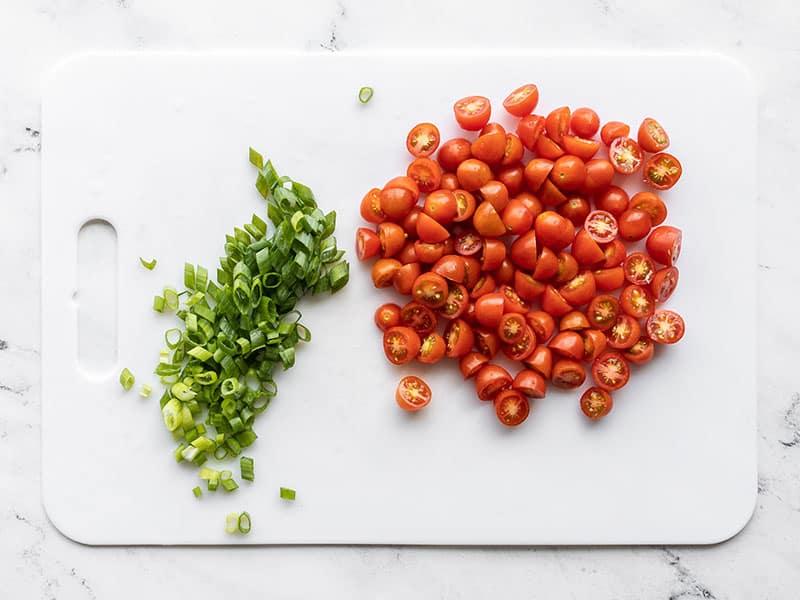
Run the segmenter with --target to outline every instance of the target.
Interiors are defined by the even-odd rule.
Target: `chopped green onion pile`
[[[285,500],[294,501],[296,497],[296,491],[290,488],[280,487],[280,498]]]
[[[358,97],[359,101],[363,104],[365,104],[369,102],[373,96],[374,92],[372,87],[365,86],[359,89]]]
[[[165,332],[164,341],[169,350],[162,350],[155,372],[165,387],[160,403],[164,424],[179,444],[173,453],[177,462],[190,462],[200,467],[210,458],[220,461],[237,456],[258,438],[253,428],[256,416],[265,410],[278,390],[272,374],[277,366],[285,370],[294,366],[298,343],[311,341],[311,332],[301,323],[297,303],[304,295],[338,291],[349,281],[349,266],[333,235],[336,221],[335,211],[325,214],[319,209],[309,187],[277,174],[272,164],[251,148],[250,161],[258,170],[256,188],[267,201],[267,218],[275,225],[269,237],[267,223],[257,215],[225,237],[225,255],[220,258],[215,279],[204,266],[184,265],[184,291],[168,287],[153,300],[155,311],[174,310],[181,323]],[[229,492],[239,488],[229,469],[219,471],[203,467],[199,473],[211,492],[221,486]],[[254,477],[253,460],[243,456],[240,462],[241,478],[252,481]],[[133,375],[125,368],[119,380],[127,390],[134,384]]]
[[[122,369],[119,377],[119,381],[125,391],[129,391],[133,386],[135,382],[135,377],[127,367]]]
[[[139,260],[143,267],[149,270],[153,270],[157,264],[157,260],[155,258],[149,261],[144,260],[140,255]]]

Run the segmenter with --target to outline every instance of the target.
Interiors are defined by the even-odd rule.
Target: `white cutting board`
[[[739,66],[717,55],[523,54],[457,54],[165,54],[93,56],[66,61],[46,79],[43,92],[42,271],[43,498],[50,519],[67,537],[89,544],[354,543],[429,544],[618,544],[711,543],[731,537],[749,521],[756,495],[756,243],[740,232],[755,221],[755,94],[752,82]],[[127,365],[142,383],[158,384],[151,372],[173,318],[150,310],[152,296],[168,283],[181,284],[184,260],[215,266],[226,232],[264,210],[246,154],[250,144],[274,160],[278,170],[310,185],[324,210],[337,209],[340,245],[351,249],[363,192],[406,169],[405,134],[416,121],[438,122],[444,136],[458,135],[450,112],[454,99],[474,93],[490,96],[498,109],[506,91],[531,80],[541,87],[540,113],[564,104],[594,106],[603,120],[620,119],[636,124],[645,116],[655,116],[666,126],[686,172],[677,187],[665,194],[671,222],[685,231],[680,286],[669,304],[682,312],[689,328],[681,344],[664,350],[619,393],[611,416],[591,424],[579,412],[576,393],[553,392],[536,403],[526,424],[512,431],[498,424],[490,404],[477,401],[471,382],[462,382],[455,364],[395,369],[386,362],[372,317],[374,308],[394,295],[371,288],[368,267],[353,260],[350,285],[337,295],[300,305],[314,340],[298,352],[296,368],[278,378],[279,396],[255,425],[260,440],[246,452],[256,459],[256,483],[194,500],[197,470],[173,462],[173,441],[162,425],[157,391],[147,400],[121,390],[117,374]],[[85,221],[104,218],[117,229],[116,251],[83,250],[112,274],[94,286],[119,303],[104,314],[112,329],[77,339],[80,306],[105,305],[89,281],[77,286],[77,232]],[[436,394],[429,408],[415,415],[402,412],[393,401],[394,386],[402,373],[424,374]],[[247,538],[224,534],[225,514],[243,509],[251,513],[254,527]],[[88,354],[99,348],[108,365],[92,370],[78,364],[78,345]],[[355,96],[363,84],[376,89],[372,102],[362,107]],[[296,503],[279,500],[279,485],[298,489]],[[139,266],[138,255],[160,261],[152,273]]]

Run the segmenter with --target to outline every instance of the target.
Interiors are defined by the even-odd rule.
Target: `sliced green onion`
[[[157,312],[163,312],[165,305],[165,300],[163,296],[155,295],[153,301],[153,309]]]
[[[157,261],[155,258],[149,261],[145,261],[141,256],[139,258],[140,262],[144,268],[145,268],[152,271],[155,267],[157,263]]]
[[[242,480],[254,481],[254,461],[251,457],[241,456],[240,459],[240,472]]]
[[[290,488],[280,487],[280,498],[286,500],[290,501],[294,501],[296,497],[296,491]]]
[[[151,386],[147,384],[142,384],[140,391],[140,396],[144,398],[148,398],[151,394],[152,390]]]
[[[119,381],[125,391],[129,391],[133,386],[135,382],[135,377],[127,367],[122,369],[119,377]]]
[[[183,401],[187,401],[193,399],[197,394],[192,390],[183,382],[178,382],[173,385],[171,389],[171,393],[179,400]]]
[[[225,529],[226,533],[230,534],[234,534],[238,531],[239,523],[239,519],[240,515],[236,513],[229,513],[226,517],[226,524]]]
[[[166,307],[172,310],[177,310],[179,303],[179,299],[176,289],[169,287],[165,287],[163,295]]]
[[[239,533],[247,535],[251,529],[251,519],[249,513],[245,511],[239,515],[238,519],[237,526]]]
[[[373,96],[374,93],[373,88],[366,86],[361,87],[358,93],[358,98],[361,103],[365,104],[369,102]]]
[[[180,400],[173,398],[166,403],[162,409],[162,415],[165,425],[169,431],[174,431],[182,424],[182,406]]]
[[[193,493],[196,498],[200,498],[202,495],[202,490],[199,486],[195,486],[192,490]]]
[[[219,483],[219,479],[209,479],[207,482],[207,487],[208,491],[215,491],[218,489]]]

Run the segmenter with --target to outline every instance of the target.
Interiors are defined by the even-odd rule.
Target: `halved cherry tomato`
[[[440,275],[433,273],[424,273],[417,278],[413,285],[412,291],[412,295],[414,299],[428,307],[434,309],[441,307],[445,302],[449,291],[446,280]]]
[[[489,202],[498,212],[502,212],[508,203],[509,199],[508,191],[504,184],[496,180],[490,180],[479,189],[478,193],[484,202]]]
[[[655,311],[655,299],[648,287],[636,285],[629,285],[625,287],[620,295],[620,305],[623,311],[636,318],[645,318],[650,316]]]
[[[674,186],[680,178],[682,174],[682,166],[678,159],[672,155],[664,152],[652,155],[648,158],[644,166],[643,179],[646,184],[658,190],[667,190]]]
[[[401,309],[396,303],[386,303],[377,308],[374,315],[374,322],[383,332],[392,327],[399,325],[401,321]]]
[[[627,249],[624,243],[618,239],[616,239],[603,246],[603,250],[605,257],[605,261],[600,266],[605,269],[621,265],[624,261],[627,255]]]
[[[517,117],[523,117],[530,114],[535,108],[538,102],[539,96],[538,87],[534,84],[526,84],[511,92],[503,101],[503,106],[508,113]]]
[[[459,358],[467,354],[472,348],[475,342],[475,338],[472,327],[463,319],[458,318],[449,322],[445,329],[444,336],[446,344],[446,356],[453,358]]]
[[[510,195],[516,195],[521,193],[525,185],[524,174],[524,166],[519,163],[516,163],[502,168],[497,171],[497,179],[505,185]]]
[[[377,224],[383,222],[386,218],[386,216],[381,208],[380,198],[381,190],[377,188],[373,188],[366,193],[361,202],[360,209],[360,216],[366,221]]]
[[[674,311],[663,309],[659,309],[647,320],[646,325],[647,336],[654,342],[665,344],[672,344],[677,342],[683,337],[685,330],[685,325],[684,321],[680,315]]]
[[[599,142],[572,135],[564,135],[561,144],[563,148],[568,154],[573,155],[587,162],[594,157],[600,149],[601,145]]]
[[[559,322],[559,331],[579,331],[590,328],[591,326],[586,315],[582,312],[575,310],[563,315]]]
[[[487,294],[495,292],[496,284],[493,277],[490,273],[482,273],[475,285],[470,290],[470,298],[475,300]]]
[[[512,262],[520,268],[528,270],[532,270],[536,267],[537,259],[537,246],[536,233],[532,230],[530,230],[519,236],[511,245],[509,249],[509,254]]]
[[[492,272],[497,285],[506,285],[511,283],[514,281],[515,267],[513,263],[508,256],[506,256],[500,266]]]
[[[579,360],[583,357],[584,351],[584,343],[582,337],[574,331],[561,331],[553,337],[548,346],[552,352],[565,357]]]
[[[612,185],[596,198],[596,205],[598,209],[606,211],[617,217],[618,217],[627,210],[629,203],[629,196],[622,188]]]
[[[457,176],[455,173],[443,173],[441,178],[440,189],[446,189],[452,191],[454,191],[459,188],[459,184]]]
[[[401,221],[411,210],[416,202],[412,194],[408,189],[400,187],[393,187],[391,188],[384,188],[380,193],[380,205],[381,209],[387,218],[396,221]]]
[[[506,228],[500,216],[494,206],[489,202],[482,202],[477,208],[473,216],[473,225],[478,232],[485,237],[498,237],[502,235],[506,232]]]
[[[414,126],[408,134],[406,141],[406,146],[409,152],[415,157],[426,157],[435,152],[439,145],[441,139],[438,128],[434,125],[430,123],[421,123]]]
[[[596,286],[599,291],[607,292],[616,290],[622,287],[626,281],[623,267],[619,266],[610,268],[595,270],[594,273]]]
[[[471,157],[471,143],[464,138],[453,138],[443,143],[439,149],[437,159],[442,168],[447,171],[455,172],[459,164]]]
[[[498,292],[503,296],[504,302],[504,312],[508,313],[512,312],[522,314],[529,312],[529,306],[520,297],[514,288],[508,285],[501,285]]]
[[[534,350],[536,346],[536,342],[535,335],[531,329],[526,325],[523,330],[522,336],[515,342],[511,344],[503,344],[502,348],[505,355],[510,359],[516,361],[521,361],[527,358]]]
[[[536,335],[538,342],[544,344],[552,337],[556,327],[555,321],[552,315],[542,310],[536,310],[526,313],[526,320],[528,324],[532,329]]]
[[[411,301],[401,308],[400,315],[400,321],[403,326],[411,328],[420,336],[425,336],[434,331],[437,325],[437,318],[434,312],[429,308],[415,301]]]
[[[627,137],[630,132],[630,127],[625,123],[617,121],[611,121],[602,126],[601,133],[601,139],[606,146],[610,146],[614,139]]]
[[[503,166],[509,166],[518,164],[523,157],[524,153],[524,148],[518,136],[513,133],[507,133],[506,135],[504,152],[500,164]]]
[[[454,248],[457,253],[463,256],[471,256],[480,252],[483,246],[483,238],[474,231],[466,231],[456,236]]]
[[[405,264],[398,270],[393,279],[393,284],[396,290],[401,294],[405,295],[410,294],[415,280],[421,273],[421,267],[419,262]]]
[[[595,329],[587,329],[580,332],[580,333],[584,343],[584,349],[583,360],[587,362],[591,362],[605,350],[607,346],[607,339],[605,335],[602,331]]]
[[[548,114],[545,123],[545,130],[550,139],[561,145],[562,138],[569,132],[571,114],[569,107],[564,106],[555,109]]]
[[[582,364],[574,360],[563,358],[556,361],[553,365],[551,377],[552,384],[557,387],[566,389],[570,389],[578,387],[584,383],[586,377],[586,373]]]
[[[573,132],[582,137],[590,138],[596,134],[600,126],[600,121],[596,112],[590,108],[582,107],[575,110],[572,114],[570,121],[570,126]]]
[[[417,376],[405,376],[400,381],[396,389],[395,398],[397,403],[402,409],[413,412],[421,409],[429,404],[432,396],[431,390],[427,383]]]
[[[665,204],[655,193],[646,191],[634,194],[631,198],[628,209],[635,209],[647,212],[651,219],[651,223],[654,227],[663,223],[667,215],[667,208]]]
[[[597,265],[605,261],[605,255],[603,250],[600,246],[585,229],[579,229],[572,243],[571,252],[580,266],[584,267]]]
[[[455,189],[453,192],[456,202],[457,209],[455,218],[453,220],[456,222],[462,222],[471,218],[476,210],[477,203],[473,195],[465,190],[459,189]]]
[[[490,400],[501,391],[509,388],[512,384],[512,379],[509,373],[502,366],[491,364],[486,364],[477,373],[475,379],[476,390],[478,397],[482,400]]]
[[[414,160],[407,168],[407,176],[415,182],[420,192],[429,193],[439,188],[442,180],[442,170],[438,163],[429,158],[422,157]]]
[[[421,339],[421,344],[417,360],[422,363],[428,364],[432,364],[439,361],[445,356],[446,348],[444,338],[436,332],[433,332]]]
[[[651,283],[656,272],[655,264],[652,258],[646,254],[641,252],[637,252],[629,255],[625,260],[624,265],[625,277],[631,284],[644,286]]]
[[[549,176],[551,181],[562,190],[567,191],[574,191],[581,188],[585,179],[585,163],[581,159],[573,155],[567,154],[555,160],[554,164]]]
[[[660,226],[655,228],[649,236],[646,242],[646,248],[649,255],[656,261],[667,266],[673,266],[677,261],[680,255],[682,240],[682,233],[680,229],[669,226]]]
[[[525,181],[532,192],[536,192],[547,179],[554,166],[554,162],[550,160],[542,158],[533,158],[526,166],[524,172]]]
[[[630,369],[624,357],[618,352],[610,351],[602,354],[592,363],[592,376],[597,386],[607,391],[614,391],[620,389],[629,381],[630,375]]]
[[[454,107],[454,113],[456,120],[461,128],[470,131],[477,131],[484,127],[489,121],[491,114],[491,104],[488,98],[480,96],[468,96],[455,102]]]
[[[655,344],[647,337],[641,337],[634,345],[624,351],[624,356],[629,362],[637,364],[642,364],[651,360],[654,354],[654,348]]]
[[[656,302],[661,303],[666,301],[672,294],[677,286],[679,278],[679,273],[677,267],[667,267],[656,272],[651,283],[651,290]]]
[[[664,128],[654,119],[648,117],[643,120],[638,130],[637,137],[639,145],[647,152],[655,153],[663,151],[669,146],[670,140]]]
[[[617,172],[626,175],[632,174],[641,168],[644,154],[636,141],[627,137],[618,137],[612,141],[609,147],[609,159]]]
[[[514,287],[520,298],[526,301],[532,301],[538,298],[544,293],[545,285],[543,282],[536,281],[532,276],[518,269],[514,272]]]
[[[441,224],[426,213],[421,213],[417,219],[416,227],[417,235],[422,242],[433,243],[442,242],[450,236],[450,232]]]
[[[419,216],[422,212],[420,208],[415,205],[402,221],[402,226],[408,238],[417,238],[417,224]]]
[[[595,420],[602,418],[612,410],[613,406],[613,401],[612,397],[608,392],[597,387],[589,387],[582,395],[580,399],[580,404],[582,412],[589,418]]]
[[[501,240],[494,238],[485,238],[481,258],[481,268],[485,271],[492,271],[500,267],[507,254],[507,250],[505,244]]]
[[[382,252],[382,256],[385,258],[393,257],[401,251],[405,243],[406,235],[405,230],[401,226],[391,222],[385,222],[378,225],[378,236]]]
[[[460,358],[459,364],[460,370],[464,379],[467,379],[476,375],[480,368],[487,364],[489,360],[489,358],[479,352],[472,351]]]
[[[559,206],[558,213],[570,220],[575,227],[583,226],[585,221],[591,210],[588,200],[580,196],[571,196],[564,203]]]
[[[586,175],[584,183],[583,190],[588,193],[596,193],[607,188],[611,185],[615,172],[612,163],[606,159],[593,159],[586,162]]]
[[[527,192],[520,192],[515,198],[524,204],[524,205],[531,214],[534,220],[544,209],[540,200],[535,196]]]
[[[489,328],[496,329],[500,323],[504,312],[504,295],[498,292],[494,292],[485,294],[476,299],[475,303],[476,311],[476,319],[482,325]]]
[[[402,326],[395,326],[384,332],[383,339],[383,345],[385,354],[388,360],[396,365],[406,364],[415,358],[419,352],[420,344],[420,339],[417,333],[413,329]]]
[[[379,288],[387,287],[391,286],[394,278],[396,274],[403,265],[395,259],[389,258],[381,258],[374,263],[371,270],[371,276],[374,287]]]
[[[490,167],[484,162],[474,158],[470,158],[462,162],[458,167],[456,172],[461,188],[470,192],[474,192],[492,179],[492,173]]]
[[[532,275],[534,279],[541,281],[549,279],[558,273],[558,256],[549,247],[543,247],[541,250],[536,263],[536,266]]]
[[[543,310],[555,317],[559,317],[571,311],[573,308],[553,286],[548,284],[541,298],[541,306]]]
[[[448,319],[454,319],[462,316],[467,309],[469,302],[469,295],[465,286],[461,284],[449,284],[449,292],[444,305],[439,310],[440,315]]]
[[[412,194],[415,204],[419,198],[420,190],[416,181],[409,176],[399,176],[393,178],[386,183],[383,189],[400,188],[407,190]]]
[[[525,205],[522,200],[515,198],[509,201],[503,211],[502,216],[502,220],[509,234],[514,235],[521,235],[529,231],[533,224],[534,217]]]
[[[652,223],[649,214],[641,210],[633,209],[628,209],[619,216],[618,220],[619,236],[626,241],[637,241],[643,239],[650,231],[652,227]]]
[[[588,215],[584,225],[585,230],[593,240],[599,243],[608,243],[612,241],[616,238],[618,231],[618,223],[614,215],[609,212],[602,210],[595,210]]]
[[[541,374],[544,378],[549,379],[552,373],[553,358],[550,349],[543,345],[538,345],[528,357],[522,361],[525,366]]]
[[[485,329],[477,328],[474,331],[474,344],[478,351],[491,359],[495,356],[500,346],[500,341],[495,331],[490,331]]]
[[[641,328],[638,321],[634,318],[627,314],[620,313],[615,322],[607,333],[608,345],[615,349],[626,349],[631,347],[641,336]]]
[[[558,253],[558,266],[556,274],[553,279],[554,283],[564,284],[568,282],[577,276],[579,271],[579,266],[576,259],[568,252],[562,251]]]
[[[554,207],[560,206],[562,204],[567,201],[567,197],[553,182],[548,179],[542,185],[539,189],[539,196],[543,204]]]
[[[481,160],[490,165],[498,164],[504,157],[506,145],[506,136],[504,128],[500,127],[499,129],[486,133],[481,134],[476,140],[472,142],[471,149],[472,156],[477,159]]]
[[[481,265],[479,260],[472,256],[463,256],[462,259],[465,269],[465,274],[463,283],[468,290],[471,290],[477,283],[481,275]]]
[[[572,243],[574,236],[574,228],[572,224],[569,220],[555,212],[551,211],[546,211],[538,215],[534,223],[534,228],[538,243],[551,249],[557,251],[564,248]]]
[[[462,257],[455,255],[447,255],[438,260],[431,269],[431,273],[436,273],[449,280],[456,283],[460,283],[464,281],[465,277],[465,266]]]
[[[588,303],[594,297],[596,290],[596,284],[594,276],[591,271],[585,270],[574,277],[565,284],[559,290],[560,294],[567,302],[573,306],[581,306]]]
[[[615,324],[620,313],[619,303],[616,297],[609,295],[598,295],[590,301],[587,311],[587,317],[590,323],[594,328],[605,331],[610,328]]]
[[[547,384],[546,379],[539,373],[531,369],[523,369],[515,376],[511,388],[531,398],[542,398],[545,396]]]
[[[444,244],[440,243],[429,243],[418,240],[414,242],[414,247],[415,253],[419,261],[424,264],[429,264],[434,263],[442,257],[444,253]]]
[[[361,260],[365,260],[373,257],[377,255],[381,247],[381,243],[377,234],[372,230],[365,228],[358,228],[356,232],[356,251],[357,257]]]
[[[541,134],[537,139],[534,151],[539,157],[551,160],[555,160],[566,153],[564,151],[559,144],[545,134]]]
[[[530,411],[530,405],[528,399],[519,392],[514,389],[501,391],[494,399],[494,404],[496,415],[500,422],[504,425],[510,427],[518,426],[526,420]]]
[[[520,139],[524,147],[530,151],[534,151],[538,140],[545,128],[545,117],[538,115],[525,115],[519,122],[517,126],[516,132]]]

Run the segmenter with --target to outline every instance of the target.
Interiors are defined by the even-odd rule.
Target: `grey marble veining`
[[[484,3],[407,1],[390,4],[357,0],[315,0],[299,4],[249,0],[224,4],[207,0],[5,0],[0,6],[0,238],[3,276],[0,280],[0,540],[0,599],[132,599],[232,592],[257,597],[483,598],[487,597],[629,599],[794,599],[800,595],[800,390],[797,366],[800,331],[793,318],[800,289],[800,272],[795,265],[800,252],[797,170],[800,92],[800,8],[790,1],[674,1],[668,5],[607,0],[582,0],[565,4],[521,1]],[[759,89],[759,222],[742,224],[742,241],[759,246],[759,499],[753,519],[741,534],[725,544],[710,547],[477,549],[397,548],[90,548],[69,542],[51,526],[40,504],[39,301],[39,152],[41,145],[39,78],[44,70],[71,53],[96,49],[288,49],[312,51],[417,47],[441,48],[479,44],[486,47],[720,50],[747,65]],[[737,162],[736,148],[714,148],[712,140],[703,140],[723,160]],[[714,108],[698,101],[698,107],[714,119]],[[610,82],[617,74],[609,63]]]

